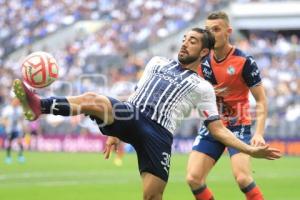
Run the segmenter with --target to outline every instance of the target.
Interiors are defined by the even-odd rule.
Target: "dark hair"
[[[215,42],[215,38],[214,36],[209,30],[196,27],[197,28],[193,28],[192,31],[195,31],[202,34],[203,35],[201,39],[202,45],[203,45],[202,48],[208,48],[210,50],[214,48]]]

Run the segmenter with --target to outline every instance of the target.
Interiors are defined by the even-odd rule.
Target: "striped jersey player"
[[[215,102],[215,97],[213,88],[209,83],[199,76],[193,71],[184,69],[177,61],[168,59],[161,57],[153,57],[147,65],[143,76],[137,85],[135,92],[130,97],[128,101],[130,103],[141,110],[139,111],[152,120],[155,121],[170,132],[173,133],[183,118],[187,117],[192,109],[197,107],[199,111],[199,115],[202,121],[208,122],[213,117],[218,115]]]

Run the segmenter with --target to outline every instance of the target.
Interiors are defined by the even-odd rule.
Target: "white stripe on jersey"
[[[189,87],[180,95],[175,102],[171,103],[171,105],[169,109],[166,114],[166,116],[170,116],[168,115],[174,110],[172,109],[176,109],[177,104],[180,99],[184,96],[189,93],[194,89],[196,88],[196,86],[192,84],[193,85],[189,85]],[[166,118],[165,122],[161,122],[164,124],[166,124],[166,126],[170,126],[168,125],[171,124],[171,120],[170,120]]]
[[[206,81],[200,77],[193,71],[184,69],[178,62],[159,57],[153,57],[147,65],[144,74],[138,83],[135,92],[129,97],[128,102],[138,109],[145,116],[161,125],[172,133],[174,133],[175,129],[179,126],[181,117],[188,117],[186,116],[192,108],[197,107],[202,121],[204,121],[209,117],[201,115],[202,111],[204,110],[208,111],[209,115],[218,115],[215,99],[215,94],[212,86]]]
[[[168,70],[172,69],[178,66],[180,64],[177,63],[173,66],[168,68]],[[170,63],[165,66],[167,66],[173,62],[170,62]],[[162,68],[161,66],[160,70]]]
[[[181,88],[181,89],[171,102],[169,103],[168,107],[167,107],[165,112],[166,112],[165,116],[170,116],[169,115],[171,111],[172,112],[173,109],[176,108],[178,102],[181,98],[187,94],[193,89],[196,87],[194,84],[190,83],[191,84],[187,84],[186,87]],[[165,118],[162,122],[163,125],[167,125],[169,120],[167,117],[165,117]]]
[[[152,77],[152,79],[149,83],[145,89],[144,88],[140,91],[140,95],[138,96],[136,100],[138,100],[138,103],[137,101],[136,105],[140,105],[141,101],[145,98],[144,97],[148,95],[148,92],[149,88],[156,79],[156,77]],[[154,89],[154,88],[155,87],[151,88]]]
[[[158,107],[160,104],[160,103],[164,96],[172,85],[170,84],[165,90],[160,97],[154,109],[154,112],[152,116],[151,117],[152,120],[156,119],[156,115]]]
[[[148,83],[143,85],[141,89],[137,88],[141,91],[145,91],[145,87],[149,85],[148,84],[151,85],[151,82],[154,81],[150,79],[153,78],[153,71],[154,71],[158,68],[160,67],[158,66],[154,66],[156,67],[153,67],[150,73],[144,75],[146,76],[144,77],[145,79],[144,83]],[[132,98],[132,103],[135,104],[136,104],[136,102],[143,93],[144,92],[136,92],[134,96]]]
[[[158,84],[161,80],[161,77],[155,84],[152,89],[148,95],[148,96],[143,106],[143,110],[142,108],[141,112],[144,112],[147,104],[148,104],[149,98],[151,97],[154,90]],[[156,104],[156,108],[155,106],[154,112],[152,116],[154,116],[158,106],[160,102],[163,98],[165,94],[172,85],[173,84],[169,84],[168,86],[163,93],[163,95],[162,93],[159,100]],[[178,66],[179,64],[177,63],[171,67],[168,68],[168,70],[172,69]],[[162,69],[165,66],[161,66],[158,70],[158,71]],[[173,62],[169,62],[166,66],[170,65]],[[182,74],[186,73],[186,71],[183,73]],[[177,78],[179,77],[175,78],[175,81]],[[155,79],[154,77],[153,80]],[[145,93],[146,95],[146,92]],[[151,118],[152,120],[152,117]]]
[[[180,95],[181,91],[182,91],[187,88],[189,84],[187,84],[181,88],[178,88],[171,93],[173,94],[169,96],[169,97],[166,101],[166,102],[170,102],[168,101],[171,100],[172,103],[173,101],[174,100],[170,98],[174,97],[172,96],[174,93],[176,93],[174,99],[178,98],[176,97]],[[167,109],[171,104],[165,103],[162,108],[161,111],[162,114],[162,111],[166,110],[165,106],[166,107],[167,105]],[[161,119],[162,120],[163,115],[159,115],[161,116],[158,119],[158,123],[162,124],[160,123],[162,123]],[[182,84],[186,82],[187,82],[188,76],[183,82],[182,80]]]
[[[174,61],[170,60],[169,61],[166,65],[155,65],[154,67],[150,66],[146,66],[148,67],[152,67],[150,71],[144,75],[147,76],[142,79],[146,80],[142,83],[146,83],[149,82],[148,84],[144,84],[142,88],[140,88],[139,92],[136,92],[134,96],[131,98],[134,105],[135,103],[139,104],[141,102],[137,103],[136,100],[137,102],[140,97],[140,101],[144,98],[140,96],[142,96],[146,94],[145,91],[147,91],[147,89],[151,85],[155,78],[156,77],[153,77],[154,72],[157,71],[161,70],[164,66],[168,66],[169,65]],[[147,87],[146,90],[145,87]],[[178,65],[177,63],[176,65]]]
[[[165,90],[158,101],[155,107],[154,112],[151,118],[152,120],[156,119],[157,110],[159,105],[160,105],[161,101],[162,100],[164,96],[168,91],[172,85],[171,83]],[[174,93],[176,93],[176,91],[180,88],[176,88],[176,90],[175,88],[167,99],[166,98],[165,104],[167,104],[169,100],[173,97]],[[187,73],[189,71],[184,71],[184,72],[180,74],[180,78],[181,77]],[[175,78],[176,81],[178,77],[179,79],[179,75],[177,78]],[[161,112],[162,114],[162,110],[160,110]],[[171,68],[173,68],[172,66]],[[163,106],[165,106],[164,104]]]
[[[154,90],[155,88],[156,90],[156,87],[161,80],[161,77],[155,84],[151,90],[149,94],[147,94],[148,96],[143,106],[143,110],[142,108],[141,112],[144,112],[147,104],[148,104],[149,98],[154,94],[152,94]],[[155,80],[155,78],[152,79]]]

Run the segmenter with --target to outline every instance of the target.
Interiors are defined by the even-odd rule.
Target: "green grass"
[[[19,164],[15,159],[12,164],[7,165],[0,161],[0,199],[3,200],[109,200],[116,200],[120,199],[129,200],[135,200],[142,199],[141,188],[141,181],[138,172],[135,154],[125,155],[123,167],[118,167],[113,164],[112,160],[104,160],[102,154],[66,153],[35,153],[25,152],[26,160],[25,164]],[[297,157],[285,157],[277,161],[253,160],[253,168],[255,180],[260,186],[265,195],[266,200],[300,200],[300,159]],[[237,187],[232,176],[228,157],[224,155],[213,170],[208,179],[208,184],[215,194],[216,200],[243,200],[244,198],[242,194]],[[188,187],[184,181],[187,155],[173,155],[172,162],[170,179],[164,195],[164,200],[184,200],[193,199]],[[0,155],[3,161],[5,153],[2,151]]]

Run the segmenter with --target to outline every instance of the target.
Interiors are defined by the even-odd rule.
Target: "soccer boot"
[[[17,79],[15,79],[13,83],[13,90],[16,96],[19,100],[23,109],[24,114],[26,119],[30,121],[33,121],[37,119],[41,114],[41,102],[39,97],[32,91],[28,88],[26,86],[21,80]]]
[[[5,159],[5,163],[7,164],[11,164],[12,162],[12,158],[9,156],[8,155]]]
[[[22,154],[22,156],[18,156],[18,162],[20,163],[24,163],[25,162],[25,158]]]

